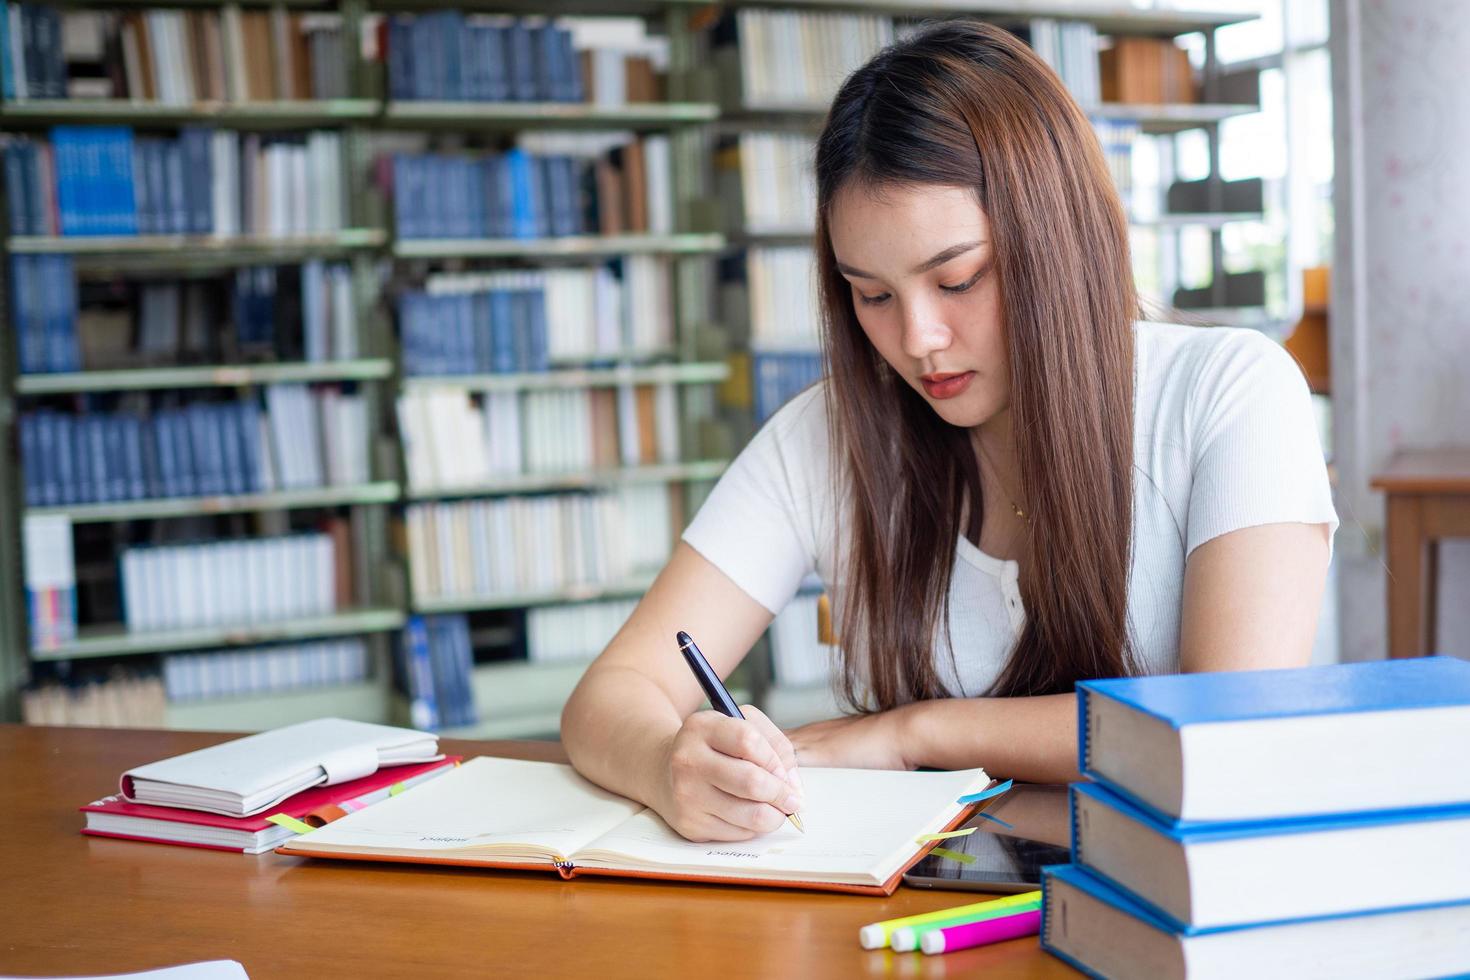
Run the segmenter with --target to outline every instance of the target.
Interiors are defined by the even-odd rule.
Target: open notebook
[[[650,809],[594,786],[567,765],[478,756],[451,773],[288,842],[278,853],[310,856],[555,870],[567,878],[583,873],[760,884],[891,895],[903,872],[934,845],[916,839],[958,826],[975,808],[957,801],[960,796],[986,788],[992,781],[982,770],[927,772],[803,768],[805,835],[786,824],[769,835],[739,843],[694,843],[681,838]]]

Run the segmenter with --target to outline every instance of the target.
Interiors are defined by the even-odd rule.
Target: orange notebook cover
[[[564,878],[597,875],[820,890],[873,895],[892,895],[904,873],[936,844],[926,837],[958,827],[978,808],[958,798],[986,788],[993,781],[981,770],[932,773],[807,768],[800,771],[807,798],[802,810],[805,834],[786,824],[770,835],[737,843],[693,843],[677,836],[652,810],[596,787],[564,765],[479,757],[435,781],[286,843],[277,853],[314,857],[557,872]]]

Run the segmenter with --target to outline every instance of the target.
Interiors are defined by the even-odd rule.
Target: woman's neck
[[[971,429],[971,443],[975,450],[983,504],[977,527],[974,514],[967,510],[966,536],[987,554],[1000,559],[1020,559],[1019,547],[1027,518],[1023,517],[1030,505],[1022,496],[1019,464],[1012,434],[1010,413],[1007,408],[987,422]]]

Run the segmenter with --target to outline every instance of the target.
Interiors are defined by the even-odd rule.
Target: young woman
[[[881,52],[842,84],[817,145],[817,255],[828,379],[790,401],[766,424],[720,479],[633,616],[586,674],[563,713],[562,737],[575,766],[592,781],[651,806],[689,839],[736,840],[771,831],[803,803],[798,766],[984,768],[995,775],[1061,783],[1076,774],[1076,680],[1117,675],[1297,666],[1308,662],[1336,520],[1307,389],[1298,368],[1279,346],[1255,332],[1138,322],[1125,215],[1088,120],[1048,67],[1008,32],[982,24],[953,22],[928,28]],[[754,708],[743,722],[708,711],[673,637],[688,630],[721,677],[729,674],[813,569],[831,596],[842,657],[838,684],[856,713],[784,733]]]

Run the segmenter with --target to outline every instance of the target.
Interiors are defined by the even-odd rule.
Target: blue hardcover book
[[[479,35],[478,55],[487,72],[485,98],[489,101],[506,101],[512,98],[512,87],[511,68],[507,46],[509,30],[506,26],[494,24],[482,26]]]
[[[167,233],[172,234],[187,234],[190,229],[190,213],[183,147],[180,140],[168,140],[163,143],[164,167],[167,191]]]
[[[1191,674],[1084,681],[1078,684],[1080,770],[1170,822],[1245,821],[1290,818],[1374,809],[1391,810],[1470,803],[1470,766],[1464,765],[1464,747],[1470,744],[1470,662],[1444,656],[1281,670]]]
[[[568,236],[578,233],[577,210],[575,206],[575,181],[572,158],[565,156],[545,157],[547,210],[549,218],[549,234],[556,236]]]
[[[510,185],[511,238],[533,238],[537,236],[537,228],[533,179],[532,175],[536,168],[535,161],[519,148],[513,148],[502,155],[502,159]]]
[[[538,97],[538,91],[534,50],[535,46],[532,30],[522,19],[517,18],[507,26],[504,41],[509,68],[510,86],[509,99],[513,101],[535,101]]]
[[[38,426],[39,420],[38,415],[33,412],[20,413],[18,426],[20,436],[21,458],[25,505],[31,507],[42,506],[43,492],[43,477]]]
[[[1091,976],[1102,978],[1148,977],[1152,980],[1181,980],[1204,977],[1330,977],[1336,980],[1379,980],[1386,977],[1465,976],[1466,935],[1470,933],[1470,904],[1458,903],[1394,909],[1257,926],[1180,932],[1140,903],[1073,864],[1043,868],[1041,948]]]
[[[167,140],[155,139],[150,141],[146,157],[146,174],[139,176],[149,182],[148,197],[153,209],[152,225],[156,234],[167,234],[171,227],[171,199],[168,186],[167,163]]]
[[[259,492],[265,489],[262,477],[263,448],[257,407],[253,400],[237,402],[235,406],[236,427],[240,438],[240,454],[246,477],[246,492]]]
[[[532,156],[527,171],[529,183],[527,193],[534,230],[533,237],[540,238],[549,237],[552,233],[552,224],[549,197],[549,170],[550,158],[543,156]]]
[[[411,18],[406,15],[396,14],[390,16],[388,23],[388,86],[390,99],[401,100],[414,98],[412,86],[411,53]]]
[[[136,139],[133,149],[134,171],[142,178],[134,181],[134,206],[137,227],[139,235],[153,235],[161,233],[162,229],[156,226],[155,205],[152,199],[152,182],[146,179],[148,156],[153,139],[144,137]]]
[[[74,372],[82,369],[77,329],[77,288],[72,257],[68,255],[36,256],[36,266],[44,271],[47,306],[45,324],[46,352],[45,357],[47,370],[54,372]]]
[[[26,143],[16,141],[4,146],[4,156],[7,200],[10,206],[9,226],[11,235],[28,235],[39,234],[32,228],[31,211],[26,175]]]
[[[103,158],[102,164],[110,186],[109,233],[120,235],[136,235],[138,231],[136,211],[133,136],[132,129],[114,128],[106,138],[101,149]]]
[[[517,371],[519,362],[518,354],[517,329],[514,292],[498,288],[488,294],[490,317],[490,371],[494,373],[513,373]]]
[[[10,2],[0,2],[0,98],[9,101],[15,99],[14,69],[10,58],[11,46],[9,16]],[[11,200],[18,200],[12,195]]]
[[[112,471],[112,459],[108,449],[108,417],[105,413],[93,412],[79,418],[79,431],[85,441],[90,460],[90,472],[93,483],[92,498],[99,502],[110,502],[115,499],[112,495],[115,483]]]
[[[199,463],[193,450],[188,416],[184,408],[169,410],[165,430],[171,443],[176,468],[174,496],[186,497],[204,494],[199,475]]]
[[[468,20],[462,25],[457,37],[458,53],[463,73],[463,86],[464,98],[471,101],[486,101],[489,97],[489,73],[492,67],[481,62],[479,54],[483,27]]]
[[[530,296],[530,290],[517,289],[510,292],[510,306],[512,322],[513,366],[512,370],[519,373],[531,371],[533,341],[531,337],[532,330]]]
[[[41,256],[13,255],[11,259],[12,286],[13,292],[12,305],[16,328],[17,356],[21,374],[45,373],[47,369],[47,355],[43,285],[40,269]]]
[[[560,54],[560,43],[555,24],[549,21],[533,29],[533,69],[537,99],[544,101],[563,101],[562,92]]]
[[[1166,824],[1101,786],[1075,783],[1071,792],[1074,861],[1132,895],[1182,931],[1342,914],[1380,908],[1470,900],[1470,806],[1430,808],[1285,821],[1179,827]]]
[[[86,415],[61,415],[62,424],[60,431],[63,443],[72,460],[72,482],[66,503],[93,503],[98,501],[97,480],[93,467],[94,460],[86,428]]]
[[[114,412],[106,416],[103,431],[107,456],[108,488],[109,499],[118,501],[130,499],[131,476],[127,450],[128,432],[128,418],[120,413]]]
[[[195,127],[181,129],[180,140],[186,168],[186,178],[189,219],[187,232],[198,235],[207,235],[213,231],[212,206],[212,130]]]
[[[245,464],[241,452],[241,440],[238,428],[238,413],[234,402],[212,406],[213,425],[217,433],[217,442],[222,459],[223,477],[223,492],[237,496],[248,492]]]
[[[121,424],[120,431],[126,478],[125,499],[145,499],[149,494],[149,475],[145,456],[142,420],[137,415],[129,414],[120,417]]]
[[[469,98],[465,85],[465,67],[461,60],[461,38],[464,33],[464,18],[458,11],[446,10],[437,13],[437,40],[440,51],[439,66],[441,99],[460,101]]]
[[[416,199],[416,190],[414,183],[416,176],[415,165],[417,158],[407,154],[396,154],[393,159],[393,187],[396,234],[399,239],[412,239],[422,237],[419,221],[419,203]]]
[[[490,293],[476,293],[471,297],[472,307],[471,311],[473,351],[473,372],[478,373],[490,373],[495,369],[493,356],[494,346]]]
[[[508,168],[501,154],[491,154],[481,161],[485,208],[485,238],[505,238],[511,235],[513,211],[513,192],[508,189],[509,181]]]
[[[550,371],[548,325],[546,312],[545,293],[538,288],[522,292],[526,306],[526,316],[527,328],[524,370],[535,372]]]
[[[567,88],[566,97],[567,101],[579,103],[586,101],[585,81],[583,77],[581,60],[574,47],[572,31],[562,28],[559,32],[562,59],[567,71],[566,82]]]
[[[41,477],[39,502],[41,506],[57,506],[66,502],[64,481],[69,475],[71,468],[69,460],[62,460],[63,449],[60,438],[60,417],[53,411],[43,410],[35,414],[38,451],[43,462],[40,467]]]
[[[80,169],[76,145],[77,135],[74,127],[53,127],[50,133],[50,145],[54,170],[53,176],[60,235],[80,235],[89,233],[89,216],[82,213],[78,198],[79,190]],[[34,157],[27,162],[39,172],[38,157]]]
[[[462,160],[458,177],[461,183],[464,202],[463,237],[470,238],[481,238],[490,237],[486,211],[485,183],[481,161],[475,160]]]
[[[399,647],[404,693],[409,700],[410,722],[415,729],[434,730],[439,727],[440,720],[435,699],[433,671],[430,662],[429,637],[423,618],[419,616],[410,616],[404,624]]]
[[[171,429],[172,410],[162,410],[153,415],[149,420],[149,435],[154,447],[153,455],[156,467],[158,489],[153,493],[155,497],[174,498],[182,495],[179,490],[179,464]]]
[[[431,14],[420,14],[413,19],[410,26],[413,98],[431,100],[442,98],[436,87],[436,66],[434,46],[435,24]]]

